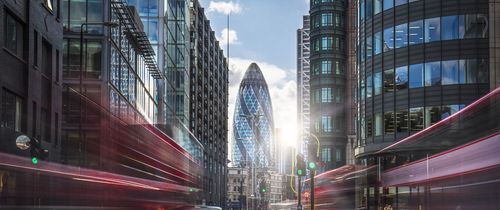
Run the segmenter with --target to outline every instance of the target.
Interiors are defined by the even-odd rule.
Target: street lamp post
[[[310,169],[310,200],[311,210],[314,210],[314,202],[315,204],[314,195],[315,195],[314,190],[314,178],[317,167],[318,166],[314,166],[314,168],[312,167],[308,168]],[[317,159],[319,155],[320,142],[317,136],[311,133],[310,132],[310,136],[311,136],[316,140],[317,144],[316,143],[317,146],[315,151],[313,151],[311,152],[315,154],[309,154],[309,162],[308,166],[312,161],[317,161]]]

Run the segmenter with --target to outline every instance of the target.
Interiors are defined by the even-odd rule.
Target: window
[[[394,112],[390,111],[392,112],[385,112],[384,117],[384,122],[385,134],[387,135],[394,134],[395,130],[394,117]]]
[[[437,18],[433,18],[427,19],[425,21],[425,41],[426,43],[440,40],[440,33],[441,29],[440,22],[440,17],[435,17]]]
[[[375,72],[374,79],[374,94],[377,95],[381,94],[382,92],[382,72],[377,72],[376,74]]]
[[[321,65],[320,64],[322,63],[313,63],[312,66],[312,75],[318,75],[320,73],[320,69]]]
[[[394,0],[384,0],[383,3],[383,9],[385,10],[390,9],[394,7]]]
[[[365,18],[365,2],[366,1],[362,0],[360,2],[360,21],[363,22],[364,22]]]
[[[336,148],[336,161],[338,162],[343,160],[342,155],[342,150],[338,148]]]
[[[450,116],[459,111],[460,109],[460,105],[444,105],[446,106],[442,106],[441,113],[441,120],[445,119]]]
[[[367,98],[368,98],[372,97],[373,93],[373,82],[371,74],[368,74],[367,72],[367,80],[366,78],[367,86],[367,92],[366,90],[367,94],[366,92]]]
[[[321,50],[332,50],[333,42],[333,38],[331,37],[322,37],[321,40]]]
[[[396,114],[396,132],[400,133],[401,132],[407,132],[408,130],[408,112],[407,110],[403,110],[401,111],[397,111]]]
[[[384,42],[383,51],[385,52],[390,50],[394,48],[394,29],[395,28],[391,27],[384,30]]]
[[[9,128],[17,132],[21,132],[22,128],[22,120],[23,116],[22,112],[23,106],[23,101],[21,98],[14,94],[4,89],[2,92],[2,111],[1,126],[7,128]]]
[[[409,43],[410,45],[419,44],[423,43],[424,35],[424,33],[423,20],[417,20],[419,21],[410,22],[409,25]]]
[[[324,132],[328,133],[333,131],[332,117],[330,116],[322,116],[322,120],[321,118],[323,132]]]
[[[407,89],[408,87],[408,68],[407,66],[404,66],[396,68],[395,79],[396,89],[398,90]]]
[[[339,27],[343,26],[343,19],[341,15],[342,14],[337,13],[333,16],[335,16],[335,27]]]
[[[321,162],[330,162],[331,160],[331,148],[329,148],[325,147],[321,149]]]
[[[335,102],[338,103],[342,103],[343,101],[343,97],[344,89],[345,88],[339,87],[335,89],[336,91],[335,98]]]
[[[442,61],[442,84],[445,85],[458,84],[459,82],[459,76],[458,61],[456,60],[452,60],[450,61]]]
[[[408,3],[408,0],[395,0],[395,6],[403,5],[404,4]]]
[[[49,79],[51,79],[52,73],[52,47],[50,43],[44,39],[42,42],[42,71],[41,71],[43,75],[47,77]]]
[[[419,131],[423,129],[423,108],[421,107],[417,107],[419,108],[410,108],[410,125],[411,131]]]
[[[408,24],[404,23],[406,24],[402,24],[395,27],[395,48],[399,48],[406,47],[408,44]]]
[[[385,71],[384,72],[384,92],[393,92],[395,87],[394,78],[394,69],[390,69]]]
[[[321,74],[331,74],[332,72],[332,61],[322,61],[321,64]]]
[[[65,9],[63,23],[66,30],[74,32],[80,32],[80,28],[82,23],[87,22],[103,22],[103,10],[104,6],[102,0],[81,0],[77,1],[73,0],[64,0]],[[88,25],[85,29],[84,27],[85,32],[94,34],[103,32],[103,26],[99,25]]]
[[[374,54],[376,55],[381,53],[382,51],[382,41],[381,32],[377,32],[376,34],[375,32],[374,39]]]
[[[368,19],[372,17],[373,15],[373,0],[366,0],[366,18]]]
[[[409,82],[410,88],[416,88],[423,87],[424,83],[423,74],[424,73],[423,68],[423,64],[414,64],[409,66],[410,77],[409,75],[410,84]]]
[[[440,62],[439,61],[435,62],[425,63],[425,86],[441,85],[441,69]]]
[[[382,135],[383,127],[382,128],[383,124],[382,114],[381,113],[377,113],[376,115],[375,113],[375,123],[374,127],[375,131],[375,136],[379,136]]]
[[[34,32],[34,38],[33,49],[34,47],[33,52],[33,65],[38,67],[38,33],[35,29]]]
[[[341,65],[339,61],[335,61],[335,69],[334,67],[335,71],[335,74],[339,75],[343,73],[343,65]]]
[[[375,15],[381,12],[382,10],[382,6],[383,8],[382,1],[384,0],[373,0],[375,1],[374,4],[374,13]]]
[[[314,28],[318,28],[321,24],[320,15],[315,15],[317,16],[312,16],[311,20],[311,24],[313,27]]]
[[[440,107],[436,106],[432,106],[430,107],[425,107],[425,126],[426,128],[436,123],[441,120],[441,118]]]
[[[321,26],[333,26],[333,14],[331,13],[323,13],[325,14],[321,14]]]
[[[459,37],[459,17],[457,16],[444,16],[446,17],[441,17],[441,22],[442,30],[441,39],[444,40],[449,40],[458,39]]]
[[[464,60],[459,60],[458,63],[459,67],[458,68],[458,83],[461,84],[465,84],[466,82],[465,78],[466,76],[466,61]]]
[[[366,58],[369,59],[372,57],[373,50],[373,46],[372,37],[370,36],[369,35],[366,39]]]
[[[24,40],[24,36],[23,25],[18,21],[10,14],[7,12],[5,12],[5,24],[4,45],[6,49],[13,53],[20,58],[24,58]]]
[[[324,103],[331,103],[332,101],[332,89],[330,88],[321,88],[321,102]]]
[[[488,37],[488,19],[486,15],[481,14],[475,15],[476,14],[471,14],[469,15],[465,15],[464,20],[465,30],[464,34],[464,38],[484,38]]]
[[[488,60],[486,59],[478,59],[477,62],[477,67],[478,77],[477,75],[478,81],[476,82],[481,83],[488,83],[489,81],[489,69]]]
[[[371,116],[367,116],[366,121],[366,127],[367,137],[369,138],[373,136],[373,127],[372,118]]]
[[[102,44],[98,41],[87,41],[85,47],[85,51],[87,52],[83,54],[85,55],[84,63],[86,71],[86,77],[93,78],[100,78],[101,76],[101,70],[102,48]]]

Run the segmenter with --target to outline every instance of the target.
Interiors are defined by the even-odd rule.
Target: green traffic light
[[[189,188],[189,192],[193,192],[194,191],[193,188]]]
[[[262,192],[266,192],[266,189],[262,189]]]
[[[315,169],[316,168],[316,164],[313,162],[309,162],[308,167],[309,165],[309,169]]]
[[[32,159],[31,160],[34,165],[37,165],[38,163],[38,158],[36,157],[32,157]]]
[[[303,172],[300,168],[298,171],[297,169],[297,174],[300,175],[304,174],[303,173]]]

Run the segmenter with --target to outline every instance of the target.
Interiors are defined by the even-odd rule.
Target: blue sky
[[[295,146],[297,126],[296,119],[296,34],[297,29],[302,27],[302,16],[308,13],[309,5],[307,0],[200,0],[206,12],[207,18],[211,21],[211,25],[221,43],[224,50],[226,49],[227,31],[227,13],[231,10],[230,33],[230,63],[229,68],[230,72],[229,81],[229,111],[230,141],[232,141],[232,123],[235,101],[240,82],[247,68],[252,62],[256,62],[261,69],[267,82],[270,92],[274,115],[275,127],[282,130],[283,136],[276,140],[287,145]]]
[[[235,14],[231,14],[230,25],[230,29],[235,31],[238,39],[237,43],[230,45],[230,57],[236,57],[262,61],[273,64],[285,69],[296,69],[296,63],[295,59],[296,51],[296,31],[302,24],[302,15],[308,14],[308,5],[305,0],[251,0],[229,1],[216,1],[202,0],[201,3],[208,11],[211,2],[233,2],[234,5],[239,5],[241,9],[239,13]],[[227,28],[227,16],[221,12],[213,11],[209,11],[207,15],[211,22],[212,28],[220,39],[223,28]]]

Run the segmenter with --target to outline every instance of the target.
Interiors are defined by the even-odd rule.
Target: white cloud
[[[240,83],[245,72],[250,64],[255,61],[262,71],[267,82],[273,107],[274,123],[276,128],[281,128],[282,132],[282,139],[277,140],[293,146],[294,146],[296,141],[297,124],[296,121],[296,91],[295,70],[287,70],[271,64],[248,59],[236,58],[230,58],[229,74],[229,138],[232,142],[232,125],[235,103]],[[232,153],[231,142],[229,148],[230,159]]]
[[[221,31],[220,36],[221,37],[217,37],[217,40],[219,40],[221,44],[221,45],[234,44],[241,44],[238,39],[238,36],[236,31],[234,30],[229,30],[229,34],[228,32],[228,28],[225,28]]]
[[[227,2],[221,1],[211,1],[208,8],[208,12],[213,12],[213,11],[225,14],[237,14],[241,12],[242,8],[240,4],[239,3],[235,3],[232,1]]]

